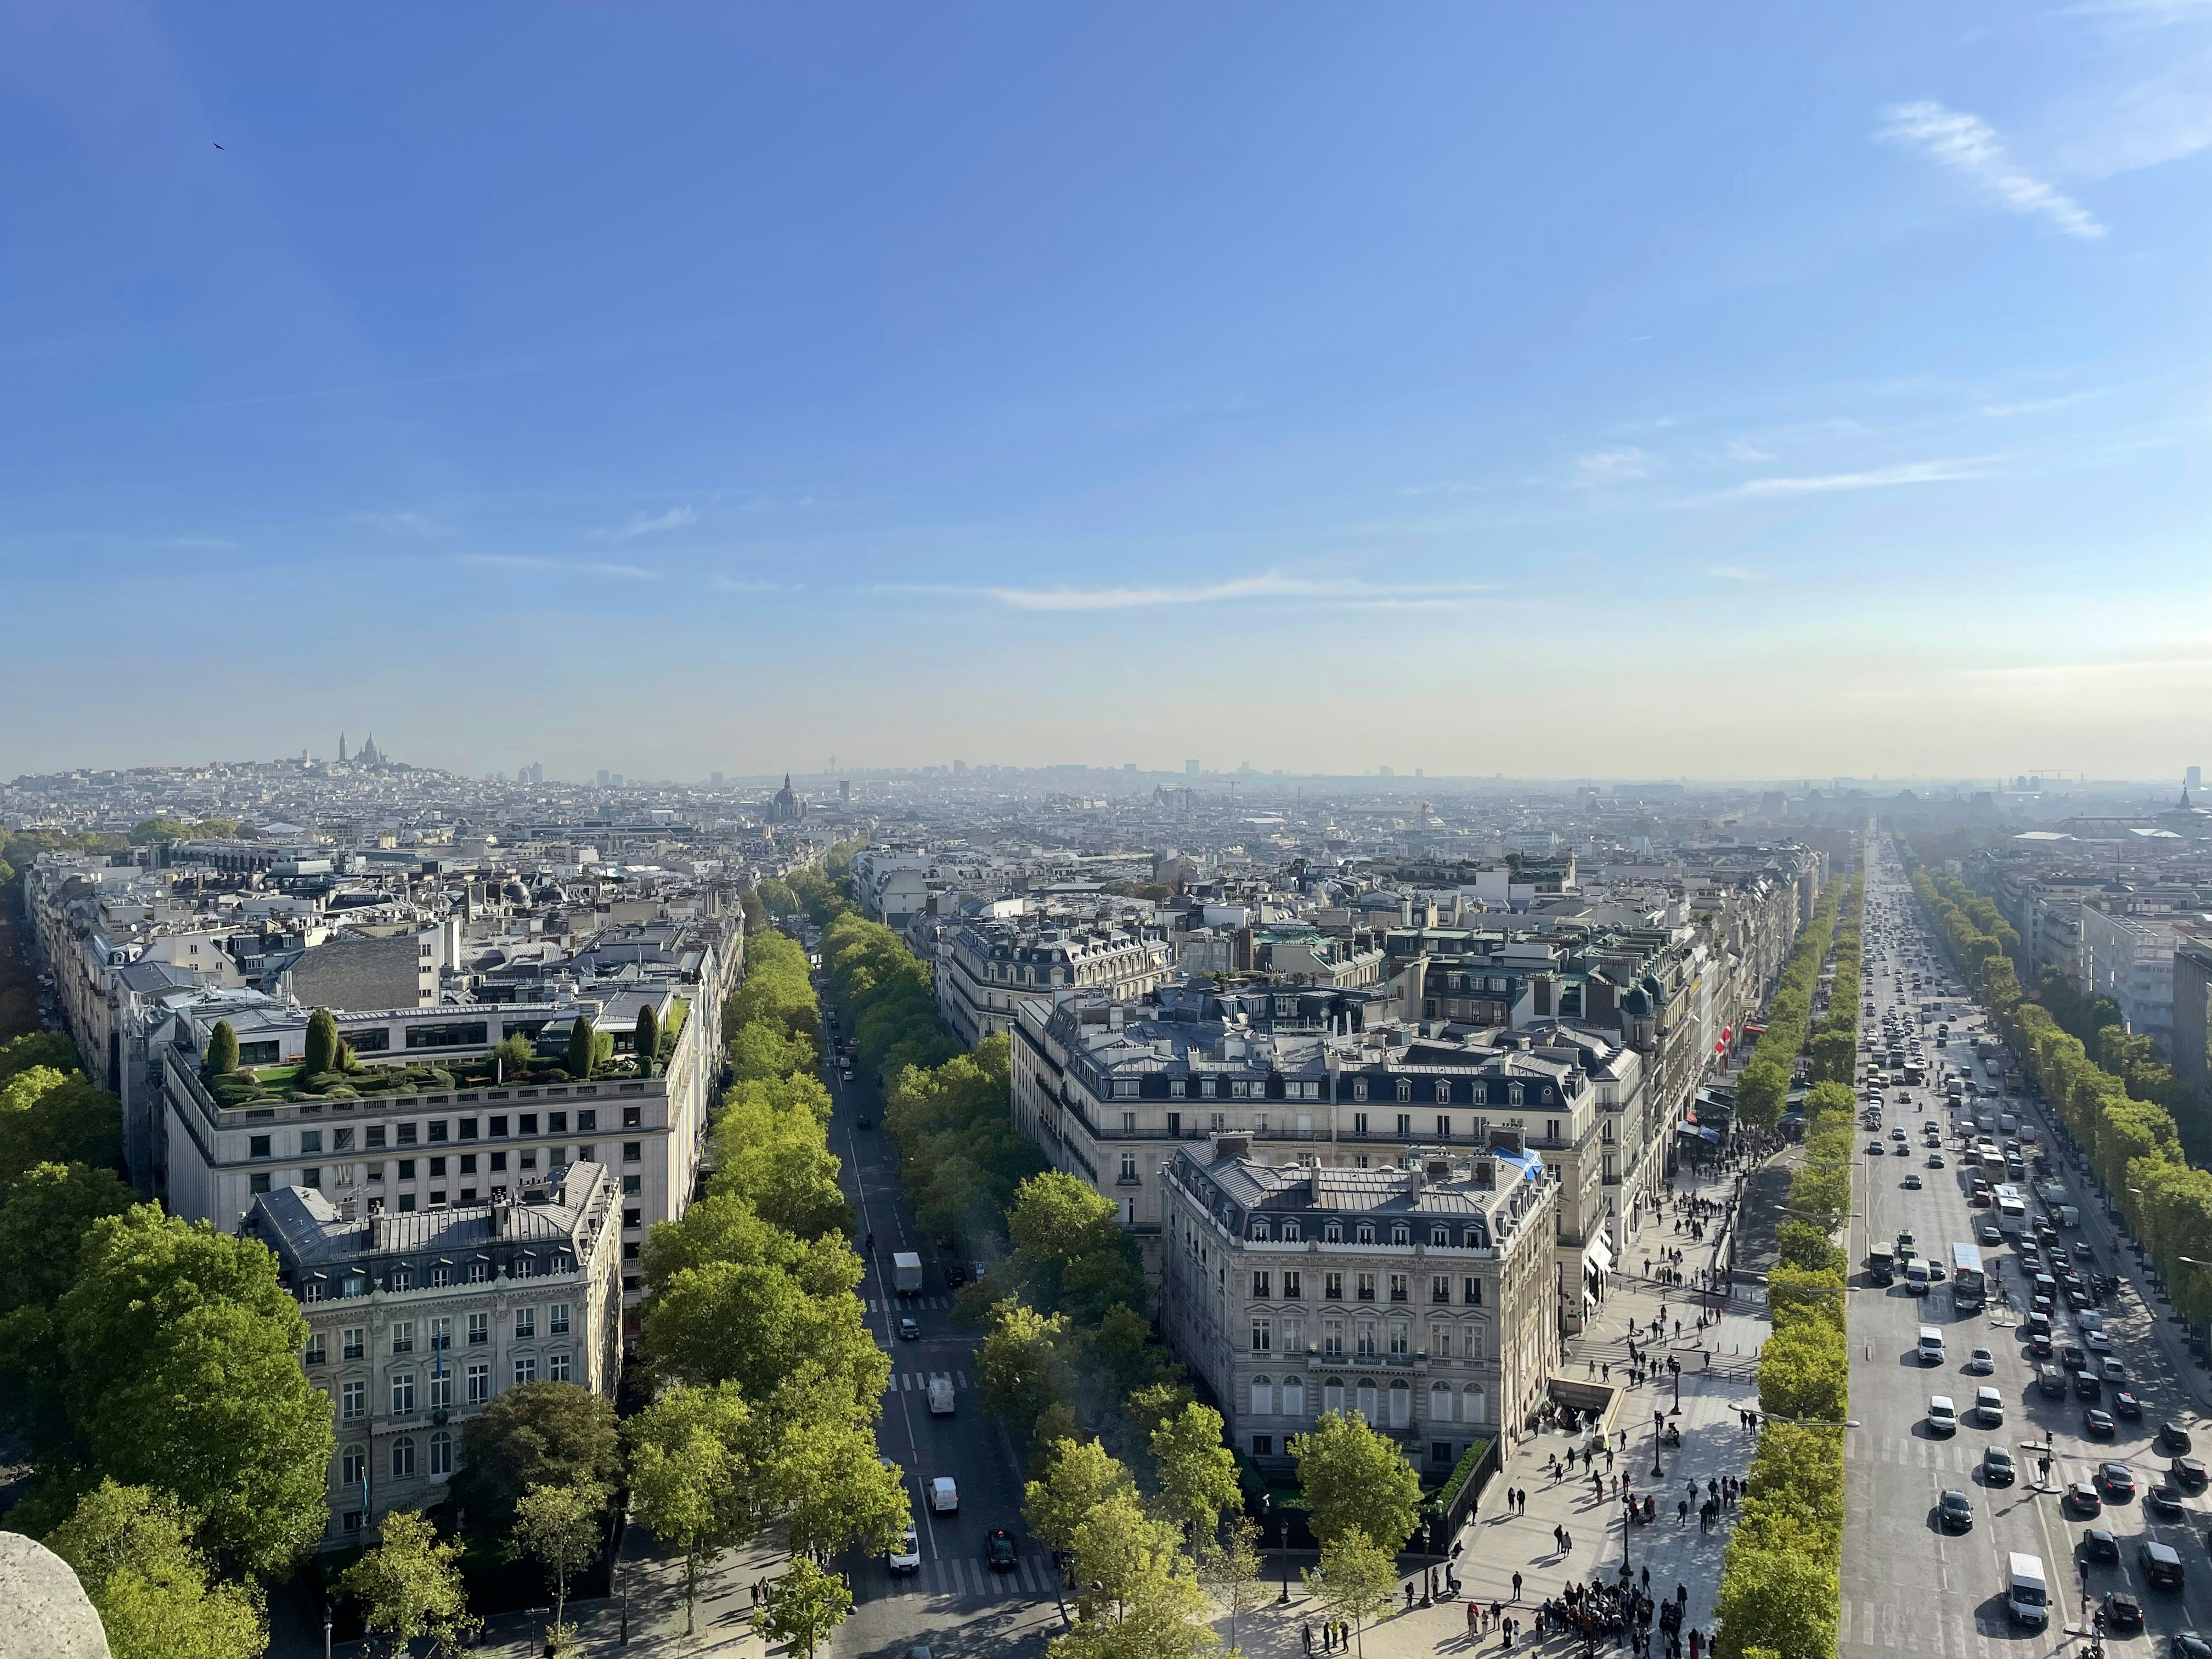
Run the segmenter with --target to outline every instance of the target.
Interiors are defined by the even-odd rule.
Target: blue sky
[[[2212,3],[1757,6],[148,7],[89,1],[0,21],[0,562],[17,694],[0,771],[330,750],[341,726],[426,763],[659,775],[963,759],[1516,774],[2175,773],[2208,753],[2207,260],[2212,243]]]

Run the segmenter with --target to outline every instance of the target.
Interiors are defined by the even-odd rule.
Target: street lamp
[[[1655,1408],[1654,1416],[1654,1462],[1651,1474],[1655,1481],[1664,1479],[1664,1472],[1661,1459],[1662,1436],[1663,1431],[1664,1412]]]
[[[1288,1518],[1286,1514],[1279,1522],[1279,1551],[1281,1565],[1281,1590],[1278,1605],[1287,1607],[1291,1601],[1287,1538]]]

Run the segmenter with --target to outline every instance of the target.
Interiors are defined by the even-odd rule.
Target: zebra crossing
[[[917,1310],[950,1310],[954,1304],[953,1298],[943,1296],[914,1296],[887,1300],[880,1297],[864,1298],[866,1310],[871,1314],[911,1312]]]
[[[1839,1605],[1838,1649],[1873,1647],[1938,1656],[1938,1659],[1993,1659],[2002,1650],[2011,1650],[2017,1644],[2018,1633],[2004,1623],[2001,1614],[1987,1611],[1961,1611],[1945,1605],[1904,1604],[1895,1596],[1877,1599],[1844,1595]]]
[[[914,1572],[893,1575],[878,1560],[868,1576],[870,1582],[860,1588],[861,1600],[929,1598],[984,1600],[1039,1599],[1055,1595],[1060,1574],[1048,1558],[1023,1554],[1011,1571],[995,1571],[981,1558],[955,1558],[924,1562]]]
[[[925,1372],[906,1371],[894,1373],[885,1392],[902,1392],[926,1393],[933,1378],[951,1377],[956,1390],[969,1390],[976,1386],[963,1370],[949,1372]]]

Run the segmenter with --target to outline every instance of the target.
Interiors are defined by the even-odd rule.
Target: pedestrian
[[[1512,1601],[1516,1603],[1519,1601],[1522,1589],[1522,1575],[1516,1570],[1512,1575],[1511,1581],[1513,1590]]]
[[[1690,1659],[1700,1659],[1702,1649],[1702,1639],[1701,1633],[1696,1627],[1692,1627],[1689,1632],[1688,1638]]]
[[[1689,1508],[1686,1499],[1678,1502],[1678,1526],[1686,1524]]]
[[[1466,1609],[1468,1634],[1472,1637],[1478,1632],[1478,1611],[1477,1605],[1470,1600]],[[1309,1653],[1310,1650],[1310,1637],[1307,1645]]]
[[[1310,1655],[1312,1651],[1312,1629],[1310,1622],[1302,1622],[1300,1628],[1304,1651]]]

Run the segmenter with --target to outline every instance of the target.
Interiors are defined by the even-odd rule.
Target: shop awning
[[[1613,1267],[1613,1256],[1603,1234],[1600,1234],[1590,1240],[1584,1249],[1585,1268],[1594,1267],[1601,1273],[1610,1273]]]

